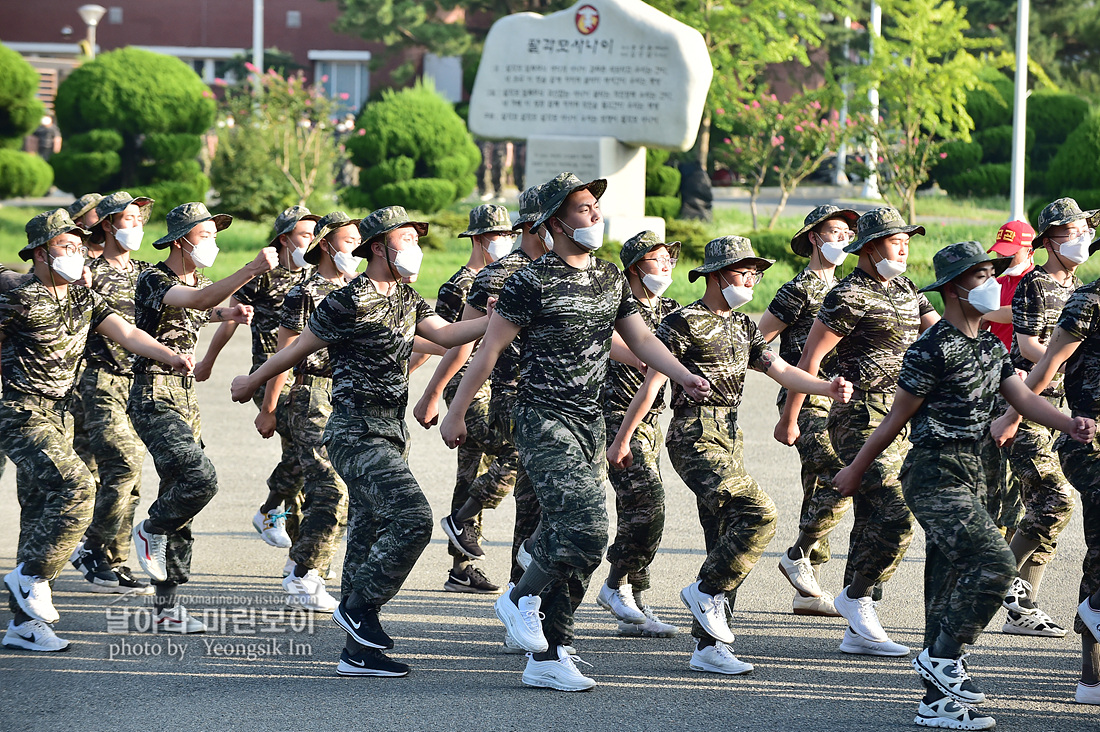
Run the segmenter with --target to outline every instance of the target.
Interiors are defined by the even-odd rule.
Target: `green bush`
[[[475,186],[474,174],[480,161],[480,154],[462,120],[455,112],[451,104],[441,97],[430,84],[418,82],[415,86],[398,91],[388,90],[382,94],[381,100],[368,103],[357,122],[362,134],[350,136],[346,144],[351,161],[361,168],[360,189],[364,195],[345,193],[344,202],[370,203],[376,206],[397,205],[431,214],[468,194]],[[407,162],[391,163],[387,161],[406,158],[414,162],[410,176]]]
[[[77,196],[96,191],[111,190],[111,181],[117,180],[121,162],[119,153],[108,150],[97,152],[79,152],[70,150],[67,141],[61,151],[50,157],[49,164],[53,170],[56,184],[59,188]]]
[[[1005,124],[1006,120],[1011,122],[1014,93],[1014,82],[998,70],[986,69],[979,75],[982,80],[991,84],[995,88],[993,93],[984,89],[976,89],[967,93],[966,109],[973,121],[975,130],[980,130]]]
[[[668,221],[675,219],[679,216],[681,205],[681,200],[675,196],[645,196],[645,216],[658,216],[666,220],[666,226]]]
[[[143,140],[142,149],[146,158],[161,164],[169,164],[177,162],[194,160],[199,154],[202,143],[201,137],[190,134],[166,133],[149,133]]]
[[[1071,94],[1045,91],[1039,91],[1030,96],[1027,105],[1027,126],[1035,130],[1036,142],[1058,144],[1065,140],[1085,119],[1089,111],[1088,103],[1083,99]]]
[[[48,192],[53,183],[53,172],[48,163],[38,156],[13,150],[0,150],[0,197],[7,198],[33,196],[41,196]]]
[[[240,125],[232,128],[220,128],[219,143],[211,168],[211,176],[215,182],[219,197],[218,210],[240,218],[256,221],[264,221],[272,219],[285,208],[297,202],[292,185],[278,169],[272,166],[267,141],[246,126]]]
[[[200,172],[196,178],[185,181],[160,181],[150,184],[131,187],[128,191],[135,196],[146,196],[155,200],[155,204],[151,216],[157,219],[163,219],[172,208],[187,202],[204,201],[210,183],[208,178]],[[215,207],[219,213],[220,208]]]
[[[942,184],[942,180],[956,175],[972,168],[980,163],[984,154],[983,146],[975,142],[967,142],[959,140],[945,143],[940,148],[941,157],[931,169],[931,176]]]
[[[38,73],[20,54],[0,44],[0,139],[9,140],[20,140],[35,129],[45,112],[43,105],[36,97],[39,81]]]
[[[653,167],[647,167],[646,174],[646,196],[678,197],[681,180],[680,170],[664,165]]]
[[[1097,161],[1100,157],[1100,111],[1087,117],[1069,136],[1049,165],[1046,176],[1048,197],[1060,197],[1065,189],[1100,189],[1100,169],[1097,165]]]
[[[1004,196],[1009,193],[1011,174],[1011,163],[984,163],[969,170],[939,181],[941,186],[952,196],[970,196],[974,197],[995,196]]]
[[[1095,189],[1064,189],[1057,194],[1057,198],[1066,197],[1072,198],[1077,201],[1080,207],[1085,210],[1100,209],[1100,188]],[[1037,222],[1040,213],[1045,206],[1052,202],[1053,198],[1041,198],[1036,200],[1028,206],[1027,211],[1028,218],[1033,224]]]
[[[74,135],[64,140],[66,151],[94,153],[99,152],[117,152],[122,149],[124,142],[121,134],[114,130],[100,129]]]
[[[790,242],[797,230],[758,230],[749,232],[745,235],[752,243],[753,249],[759,256],[779,262],[784,262],[800,270],[805,264],[806,260],[794,254],[790,247]]]
[[[982,146],[983,153],[982,162],[989,163],[1010,163],[1013,151],[1013,126],[1009,124],[977,131],[973,136],[974,141]],[[1033,148],[1036,135],[1034,128],[1029,127],[1025,129],[1025,154],[1029,156]]]
[[[682,242],[681,258],[702,261],[706,243],[711,239],[709,227],[704,222],[679,219],[666,220],[666,227],[665,240],[669,242],[676,241]]]
[[[347,210],[358,209],[367,212],[374,210],[373,200],[373,196],[360,188],[348,187],[341,190],[339,194],[339,200],[341,205]]]

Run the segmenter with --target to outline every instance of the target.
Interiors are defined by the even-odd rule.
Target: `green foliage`
[[[399,205],[431,214],[467,194],[475,185],[474,174],[480,161],[480,154],[464,124],[447,101],[437,94],[430,84],[419,83],[401,91],[387,90],[379,101],[368,103],[358,121],[359,134],[349,137],[346,146],[351,160],[362,168],[360,176],[360,194],[344,192],[342,201],[378,206]]]
[[[20,54],[0,44],[0,139],[20,139],[34,130],[45,112],[43,105],[36,98],[39,80],[38,73]]]
[[[963,197],[1003,196],[1009,193],[1011,177],[1011,163],[983,163],[939,181],[941,186],[952,196]]]
[[[8,198],[45,195],[53,183],[53,172],[48,163],[38,156],[14,150],[2,149],[0,153],[0,198]]]
[[[295,196],[291,185],[273,164],[269,149],[269,141],[261,134],[252,134],[250,130],[227,130],[223,128],[219,132],[219,145],[211,167],[211,175],[215,188],[219,194],[219,210],[237,217],[254,221],[264,221],[270,219],[288,206],[293,204]]]
[[[1100,170],[1097,166],[1097,161],[1100,157],[1100,111],[1090,115],[1070,134],[1050,164],[1046,175],[1048,196],[1055,197],[1065,195],[1062,191],[1069,189],[1100,189]]]
[[[1089,111],[1088,102],[1074,95],[1047,91],[1038,91],[1030,96],[1027,104],[1028,126],[1035,130],[1037,143],[1059,143],[1067,138],[1085,119]]]
[[[759,256],[779,262],[785,262],[798,269],[802,268],[805,264],[806,260],[795,255],[790,247],[790,242],[797,230],[759,230],[748,232],[745,236],[750,239],[754,250]]]
[[[296,62],[292,53],[282,51],[276,48],[269,48],[263,50],[262,71],[274,70],[278,75],[285,77],[304,70],[304,67]],[[242,85],[247,84],[251,66],[252,52],[250,48],[243,54],[238,54],[228,61],[221,73],[227,77],[235,77]]]
[[[161,164],[167,164],[179,161],[194,160],[199,154],[202,142],[200,137],[191,134],[151,133],[144,138],[142,148],[146,158]]]
[[[52,167],[57,187],[76,196],[91,192],[111,190],[113,181],[118,180],[118,175],[121,165],[121,159],[119,153],[109,150],[97,152],[80,152],[70,151],[67,141],[61,151],[51,156],[48,164]]]
[[[673,197],[678,199],[679,190],[681,181],[681,175],[678,169],[662,164],[652,166],[647,162],[645,191],[647,196]]]
[[[1013,145],[1012,141],[1013,133],[1013,126],[1009,124],[976,130],[973,136],[974,141],[980,144],[984,154],[982,160],[987,163],[1011,163]],[[1030,152],[1034,144],[1036,135],[1033,127],[1025,127],[1025,154]]]
[[[154,199],[155,203],[151,217],[161,221],[171,209],[185,202],[203,201],[210,186],[210,180],[201,172],[193,178],[184,180],[162,180],[143,185],[132,186],[128,190],[133,196],[145,196]],[[222,241],[219,237],[219,247]]]
[[[117,152],[122,149],[124,142],[121,134],[115,130],[103,129],[98,129],[64,138],[65,151],[77,153],[86,152],[90,153],[101,152]]]
[[[943,180],[969,170],[980,163],[984,154],[984,148],[976,141],[968,142],[958,140],[945,143],[940,147],[940,151],[931,173],[942,185]]]
[[[702,222],[677,219],[666,220],[666,227],[665,242],[680,241],[682,246],[681,258],[696,260],[702,260],[706,243],[711,240],[711,231],[707,224]]]
[[[682,203],[679,197],[675,196],[646,196],[644,204],[645,212],[645,216],[657,216],[666,220],[666,226],[668,221],[678,218]]]
[[[1094,189],[1063,189],[1059,191],[1056,197],[1070,197],[1077,201],[1080,207],[1085,210],[1100,209],[1100,188]],[[1035,199],[1027,208],[1028,220],[1033,223],[1037,222],[1039,215],[1043,208],[1051,202],[1052,198],[1043,197]],[[1077,276],[1082,276],[1079,272]]]

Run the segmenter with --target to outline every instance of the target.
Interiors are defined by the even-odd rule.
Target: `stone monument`
[[[526,181],[530,184],[542,182],[565,170],[572,171],[584,180],[605,177],[610,185],[601,201],[608,239],[622,242],[645,228],[664,236],[664,219],[644,216],[645,174],[645,145],[685,151],[694,145],[713,71],[703,36],[640,0],[580,0],[574,7],[545,16],[527,12],[507,16],[494,23],[488,34],[470,101],[469,129],[479,136],[500,139],[527,138]]]

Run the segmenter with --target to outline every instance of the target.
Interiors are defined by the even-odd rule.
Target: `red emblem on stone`
[[[586,4],[579,8],[576,13],[575,19],[575,23],[578,30],[582,35],[588,35],[594,32],[598,28],[599,22],[599,12],[594,6]]]

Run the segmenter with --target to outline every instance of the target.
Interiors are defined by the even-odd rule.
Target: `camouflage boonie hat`
[[[571,194],[583,190],[589,190],[597,200],[601,198],[607,187],[607,181],[603,179],[596,179],[587,183],[582,182],[577,176],[569,172],[563,172],[541,186],[539,194],[541,206],[540,213],[531,226],[534,230],[545,223],[560,207]]]
[[[148,197],[140,196],[135,198],[125,191],[118,191],[101,198],[95,209],[99,220],[89,228],[91,232],[91,242],[100,243],[105,240],[105,233],[103,229],[103,224],[109,216],[123,212],[131,203],[139,207],[142,225],[147,224],[152,212],[152,205],[156,201]]]
[[[656,248],[665,247],[669,250],[670,257],[674,260],[678,259],[682,244],[678,241],[664,243],[654,232],[647,230],[633,236],[624,243],[620,252],[620,259],[624,271],[638,262],[648,253]]]
[[[278,240],[282,235],[291,233],[299,222],[305,220],[317,222],[321,217],[312,213],[304,206],[295,205],[284,210],[277,218],[274,225],[273,235],[269,245],[273,247],[278,246]]]
[[[214,221],[217,231],[225,230],[232,222],[233,217],[227,214],[218,214],[212,215],[204,204],[200,202],[184,203],[171,210],[166,217],[168,232],[165,236],[153,242],[152,247],[159,249],[163,249],[171,245],[171,243],[183,237],[197,225],[206,221]]]
[[[689,272],[688,278],[690,282],[694,282],[698,277],[711,272],[717,271],[742,261],[750,261],[756,264],[758,270],[762,272],[774,264],[774,260],[758,257],[753,250],[749,239],[738,236],[726,236],[710,241],[705,247],[703,264]]]
[[[858,253],[865,244],[878,239],[890,237],[900,233],[925,235],[925,230],[923,226],[906,224],[900,213],[892,207],[881,207],[865,213],[860,216],[857,222],[856,231],[857,237],[843,250],[847,253],[852,254]]]
[[[469,225],[467,230],[459,234],[458,237],[470,237],[490,233],[503,233],[512,234],[514,229],[507,210],[504,206],[494,204],[482,204],[471,210],[469,214]]]
[[[91,232],[75,224],[65,208],[60,208],[40,213],[29,220],[25,227],[28,243],[19,253],[20,258],[25,261],[31,260],[35,249],[46,244],[55,237],[70,232],[77,234],[83,240],[87,238]]]
[[[361,220],[359,224],[359,230],[362,236],[363,244],[353,253],[357,256],[365,256],[366,247],[382,236],[389,232],[404,226],[413,226],[417,232],[419,236],[425,236],[429,228],[429,223],[410,220],[406,210],[400,206],[390,206],[373,211],[369,216]]]
[[[320,261],[321,257],[320,243],[324,237],[333,231],[348,225],[358,225],[362,219],[352,219],[344,211],[334,211],[318,219],[313,239],[308,246],[304,256],[305,262],[316,266]]]
[[[513,230],[519,229],[524,223],[533,223],[538,217],[541,211],[541,185],[535,185],[527,188],[519,195],[519,213],[513,224]]]
[[[982,244],[976,241],[966,241],[953,244],[943,248],[934,255],[933,262],[935,273],[937,280],[930,285],[920,288],[919,292],[926,292],[938,289],[967,271],[973,266],[988,262],[993,264],[995,275],[1000,275],[1011,263],[1011,258],[993,259],[985,250]]]
[[[73,220],[86,214],[98,205],[103,198],[102,194],[96,193],[89,193],[80,197],[66,208],[67,211]]]
[[[831,204],[826,204],[813,209],[805,218],[803,227],[793,237],[790,245],[793,252],[798,256],[808,258],[812,255],[813,247],[808,237],[809,232],[822,223],[834,218],[843,218],[853,230],[859,217],[859,213],[852,209],[844,209]]]
[[[1056,226],[1072,223],[1082,219],[1090,219],[1090,226],[1095,227],[1093,220],[1099,210],[1082,210],[1074,198],[1064,197],[1056,200],[1044,207],[1039,215],[1035,235],[1035,241],[1042,239],[1049,228]]]

